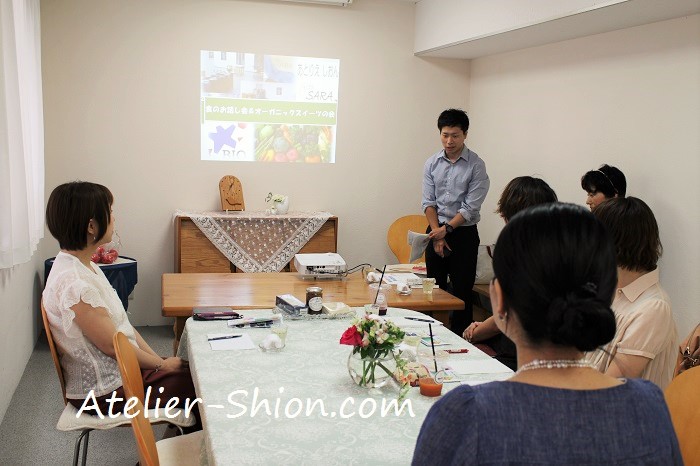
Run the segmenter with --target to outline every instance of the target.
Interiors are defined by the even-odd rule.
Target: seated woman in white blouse
[[[87,182],[71,182],[56,187],[48,200],[46,215],[47,225],[52,235],[58,240],[61,250],[56,257],[43,292],[43,301],[54,338],[58,347],[66,385],[66,397],[76,408],[93,407],[88,413],[97,414],[94,405],[106,416],[111,406],[112,412],[122,412],[125,400],[120,372],[116,361],[112,338],[117,331],[124,333],[134,346],[142,372],[145,389],[152,388],[148,406],[153,408],[158,400],[162,408],[171,397],[178,397],[177,406],[184,407],[187,398],[193,401],[196,397],[187,363],[177,357],[162,358],[154,352],[130,323],[120,299],[100,268],[90,260],[97,246],[111,241],[114,229],[114,216],[112,212],[113,195],[105,186]],[[112,397],[121,398],[121,402],[108,402]],[[194,429],[201,428],[199,421]]]
[[[588,359],[601,371],[614,377],[641,378],[650,380],[663,389],[671,380],[676,359],[678,338],[669,297],[660,285],[657,262],[662,252],[658,226],[653,213],[646,203],[635,197],[618,197],[604,201],[592,211],[607,228],[615,244],[618,273],[618,283],[612,307],[616,319],[617,329],[614,339],[604,347],[588,355]]]

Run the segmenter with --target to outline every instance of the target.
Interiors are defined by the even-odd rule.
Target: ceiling
[[[581,37],[700,13],[700,0],[630,0],[561,17],[551,18],[543,21],[504,31],[499,31],[486,35],[426,50],[416,51],[416,55],[435,57],[469,59]]]

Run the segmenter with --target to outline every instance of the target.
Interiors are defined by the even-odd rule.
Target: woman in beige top
[[[589,354],[589,358],[601,371],[613,376],[633,378],[638,377],[650,380],[664,389],[671,379],[676,357],[677,334],[669,297],[660,285],[657,263],[662,251],[657,222],[650,208],[640,199],[630,197],[609,199],[592,211],[608,229],[615,243],[618,269],[618,284],[612,306],[616,319],[617,329],[614,339],[603,348]]]

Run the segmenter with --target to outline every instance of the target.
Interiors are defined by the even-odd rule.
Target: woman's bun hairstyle
[[[600,300],[595,292],[591,292],[590,288],[596,286],[590,283],[578,290],[567,293],[565,297],[556,297],[551,301],[548,312],[547,331],[551,341],[556,344],[574,346],[582,351],[590,351],[613,338],[615,331],[615,325],[614,316],[608,304]],[[611,334],[606,334],[606,330]],[[599,343],[599,339],[604,341]]]
[[[614,247],[604,227],[588,210],[574,204],[554,203],[529,208],[515,215],[500,234],[494,252],[494,271],[503,291],[504,302],[508,310],[516,314],[528,338],[533,342],[549,342],[560,345],[575,347],[581,351],[589,351],[610,341],[615,333],[615,317],[610,307],[617,279]]]

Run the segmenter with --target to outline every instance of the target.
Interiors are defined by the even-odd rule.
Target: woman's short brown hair
[[[94,220],[97,225],[97,240],[104,237],[111,219],[111,206],[113,202],[112,193],[104,186],[89,182],[75,181],[60,185],[54,189],[49,198],[46,210],[46,221],[50,232],[58,241],[61,249],[70,250],[81,250],[87,248],[87,232],[90,220]]]
[[[556,194],[548,184],[544,180],[528,176],[522,176],[515,178],[509,182],[502,193],[497,205],[496,213],[500,214],[506,222],[518,212],[532,206],[558,201]]]
[[[644,271],[648,272],[656,269],[658,260],[662,256],[663,249],[660,239],[658,225],[652,211],[644,201],[634,197],[606,199],[593,210],[594,215],[605,225],[614,241],[618,266],[633,271]]]

